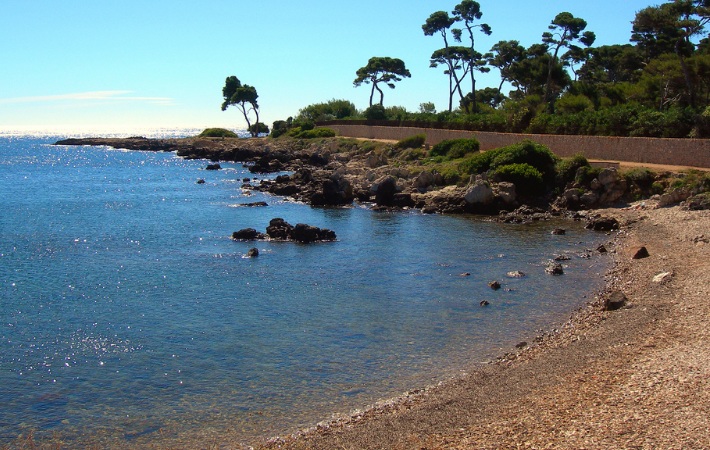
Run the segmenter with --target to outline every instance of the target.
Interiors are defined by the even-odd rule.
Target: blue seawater
[[[557,224],[501,225],[471,217],[375,212],[363,207],[317,209],[242,188],[243,179],[253,177],[240,164],[224,163],[222,171],[204,171],[207,161],[185,161],[170,153],[132,152],[107,148],[51,146],[58,137],[0,136],[0,446],[19,442],[32,431],[36,442],[60,440],[64,446],[87,445],[125,447],[189,445],[196,442],[245,442],[300,427],[461,373],[564,321],[602,282],[607,263],[603,257],[581,258],[576,256],[605,239],[569,221],[561,225],[569,230],[563,237],[549,234]],[[249,226],[263,231],[272,217],[333,229],[338,242],[309,245],[269,242],[232,242],[230,233]],[[545,262],[560,252],[571,254],[562,277],[545,275]],[[245,208],[238,204],[265,200],[269,207]],[[508,280],[506,272],[521,269],[528,277]],[[506,288],[493,292],[486,283],[496,278]],[[243,257],[253,245],[261,251],[258,258]]]

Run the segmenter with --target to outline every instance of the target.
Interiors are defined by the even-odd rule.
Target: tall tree
[[[247,124],[247,128],[253,137],[257,137],[259,133],[259,107],[257,102],[258,94],[254,87],[244,84],[235,76],[230,76],[226,78],[225,85],[222,90],[224,100],[221,107],[223,112],[230,106],[236,106],[242,113]],[[253,127],[250,121],[250,115],[251,111],[255,114],[256,119]]]
[[[558,54],[562,48],[570,49],[577,41],[587,47],[591,46],[594,42],[596,38],[595,34],[590,31],[584,31],[588,23],[583,19],[574,17],[570,12],[561,12],[556,16],[548,27],[550,31],[543,33],[542,38],[543,42],[548,45],[551,51],[551,57],[548,64],[548,71],[547,80],[545,86],[545,100],[548,104],[550,112],[554,112],[554,100],[558,92],[555,91],[553,84],[553,69],[559,60]]]
[[[479,28],[485,34],[489,36],[492,32],[491,28],[487,23],[475,24],[476,21],[481,20],[482,14],[479,2],[471,0],[464,0],[457,5],[452,13],[456,21],[463,21],[465,27],[468,33],[470,44],[470,48],[473,62],[469,65],[469,71],[471,82],[471,89],[473,104],[473,112],[478,111],[476,100],[476,86],[475,71],[486,71],[485,66],[486,62],[481,54],[475,50],[474,28]],[[452,31],[457,41],[461,42],[461,30],[456,29]]]
[[[695,106],[696,101],[695,84],[686,59],[691,56],[695,49],[694,39],[705,35],[705,27],[710,21],[710,0],[676,0],[658,6],[646,8],[638,12],[633,23],[633,29],[632,40],[644,46],[647,50],[661,43],[665,44],[665,52],[670,53],[672,47],[672,52],[676,55],[682,71],[686,87],[686,96],[690,105]]]
[[[516,63],[520,63],[525,57],[526,53],[526,49],[516,40],[510,40],[506,41],[500,41],[493,45],[489,54],[488,64],[499,69],[501,78],[498,91],[502,91],[503,84],[507,81],[511,81],[512,75],[511,70]]]
[[[396,88],[394,82],[401,81],[404,77],[410,78],[411,74],[401,59],[386,57],[371,57],[367,65],[358,69],[356,73],[357,77],[353,83],[356,88],[364,83],[368,84],[372,83],[372,87],[369,102],[369,106],[373,105],[374,93],[376,89],[380,95],[379,105],[383,105],[383,100],[384,94],[377,83],[384,83],[392,89]]]
[[[456,19],[451,17],[446,11],[438,11],[433,13],[426,20],[422,27],[425,36],[432,36],[436,34],[441,35],[444,42],[444,48],[436,51],[432,54],[430,67],[436,67],[443,62],[448,68],[443,72],[449,76],[449,111],[453,110],[452,96],[460,82],[456,70],[461,67],[456,67],[454,61],[448,60],[445,57],[450,54],[449,49],[448,34],[452,25],[456,22]],[[434,64],[435,60],[440,62]]]
[[[464,99],[464,95],[461,86],[462,76],[457,75],[460,70],[463,74],[467,73],[474,62],[474,55],[471,54],[470,48],[462,46],[451,46],[437,50],[432,53],[430,60],[430,67],[435,68],[441,65],[445,66],[444,74],[449,75],[449,111],[453,110],[453,97],[458,91],[460,99]]]

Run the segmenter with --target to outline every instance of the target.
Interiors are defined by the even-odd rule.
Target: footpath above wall
[[[333,129],[341,136],[372,139],[400,140],[418,134],[426,134],[428,145],[434,145],[446,139],[477,137],[483,151],[501,147],[529,139],[547,146],[552,152],[561,157],[569,157],[579,153],[590,159],[635,162],[641,163],[710,168],[710,139],[674,139],[564,135],[541,135],[452,130],[424,128],[329,124],[326,126]]]

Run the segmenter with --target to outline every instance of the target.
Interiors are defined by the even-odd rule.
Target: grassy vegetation
[[[222,128],[207,128],[200,133],[197,137],[216,137],[220,138],[224,137],[229,138],[238,138],[239,136],[235,133],[229,130]]]

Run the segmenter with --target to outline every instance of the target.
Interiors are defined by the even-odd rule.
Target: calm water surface
[[[184,161],[169,153],[129,152],[104,148],[50,146],[58,137],[0,137],[0,422],[0,446],[15,442],[19,435],[34,431],[36,440],[61,439],[68,446],[90,443],[106,446],[180,445],[190,442],[238,442],[285,432],[448,377],[472,367],[565,320],[602,282],[606,259],[578,257],[605,238],[566,222],[567,236],[551,236],[552,222],[526,226],[491,224],[469,217],[428,216],[413,212],[379,213],[362,208],[317,209],[242,189],[242,179],[252,176],[238,164],[223,163],[223,171],[204,171],[205,161]],[[339,241],[314,245],[233,242],[230,233],[249,226],[263,231],[273,217],[334,229]],[[544,275],[544,263],[560,252],[572,255],[562,277]],[[528,273],[525,279],[507,279],[504,274],[514,269]],[[264,200],[269,207],[241,208],[237,204]],[[507,289],[493,292],[486,283],[498,278]],[[253,260],[243,256],[255,245],[262,254]],[[485,309],[478,305],[482,299],[492,303]]]

